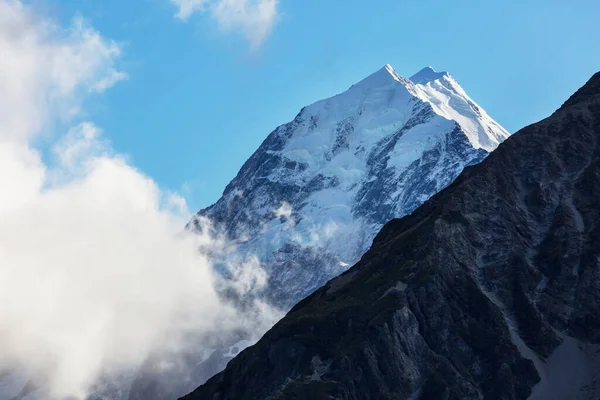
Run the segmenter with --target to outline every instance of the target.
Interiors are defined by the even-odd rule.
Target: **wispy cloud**
[[[292,207],[287,201],[283,201],[278,209],[274,210],[274,215],[278,218],[285,218],[286,220],[290,220],[292,216],[292,211],[293,213]]]
[[[76,18],[68,29],[61,29],[54,22],[37,15],[19,1],[11,0],[2,0],[0,5],[0,85],[2,92],[0,99],[0,136],[25,139],[51,123],[53,118],[66,119],[77,114],[84,98],[91,92],[97,93],[102,92],[121,80],[126,79],[126,74],[116,68],[116,61],[120,58],[121,50],[116,42],[103,38],[98,32],[86,25],[84,19]]]
[[[239,33],[249,42],[252,49],[255,50],[259,48],[272,31],[278,19],[278,0],[171,0],[171,2],[179,8],[176,15],[180,20],[185,21],[195,13],[206,13],[217,22],[220,30],[225,33]]]

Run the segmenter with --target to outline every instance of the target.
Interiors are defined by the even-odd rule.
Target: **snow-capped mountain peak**
[[[341,108],[348,109],[348,103],[356,100],[369,99],[362,104],[372,103],[371,99],[375,97],[374,93],[379,93],[381,98],[389,95],[389,101],[396,101],[400,98],[410,98],[414,97],[430,105],[435,113],[460,125],[469,141],[476,149],[482,149],[489,152],[496,148],[501,142],[509,136],[508,132],[495,121],[476,103],[468,96],[466,92],[448,72],[437,72],[431,67],[425,67],[409,79],[401,77],[389,63],[385,66],[354,85],[346,92],[334,97],[338,102]],[[345,99],[340,103],[339,98]],[[325,102],[331,103],[328,98]]]
[[[411,81],[416,84],[426,84],[436,80],[441,79],[445,76],[449,76],[448,72],[437,72],[430,66],[424,68],[410,78],[410,82]]]
[[[448,119],[455,121],[460,125],[469,141],[476,149],[483,149],[489,152],[493,150],[504,140],[508,137],[509,133],[488,115],[478,104],[473,101],[455,79],[447,72],[436,72],[432,67],[426,67],[410,78],[412,91],[417,97],[431,105],[435,113]]]
[[[383,67],[352,86],[351,89],[368,89],[391,85],[397,83],[401,83],[404,85],[408,84],[407,80],[399,75],[390,64],[383,65]]]
[[[351,87],[345,92],[303,108],[294,120],[275,129],[245,164],[216,204],[200,212],[239,245],[240,252],[256,255],[267,268],[270,278],[267,295],[285,309],[355,262],[367,249],[377,231],[390,219],[406,215],[454,180],[466,165],[479,162],[509,134],[475,104],[449,74],[436,72],[429,66],[408,80],[399,75],[389,63]],[[285,206],[286,218],[276,211]]]

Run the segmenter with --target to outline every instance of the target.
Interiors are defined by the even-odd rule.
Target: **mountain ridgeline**
[[[369,251],[353,267],[300,302],[255,345],[241,352],[224,370],[188,396],[184,400],[267,399],[410,399],[420,400],[463,399],[598,400],[600,393],[600,72],[551,116],[512,135],[480,164],[465,169],[455,182],[419,207],[413,214],[388,222],[377,235]]]

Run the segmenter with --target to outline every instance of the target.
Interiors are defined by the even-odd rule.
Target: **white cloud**
[[[126,76],[116,68],[121,52],[118,44],[105,39],[79,17],[66,31],[16,0],[0,0],[0,193],[0,317],[0,371],[6,367],[22,369],[38,383],[45,382],[51,393],[43,398],[70,396],[81,400],[100,374],[136,367],[150,352],[160,349],[168,335],[170,347],[177,347],[177,340],[187,333],[202,335],[237,326],[241,320],[232,307],[221,300],[216,289],[220,279],[213,274],[208,257],[197,249],[218,251],[224,244],[206,235],[198,236],[181,232],[189,214],[184,199],[176,194],[163,192],[153,180],[128,164],[126,157],[115,153],[99,128],[90,122],[77,122],[87,97],[101,92]],[[52,148],[55,162],[48,166],[31,143],[50,126],[62,126],[66,123],[76,124],[64,136],[57,138]],[[240,290],[263,284],[266,278],[258,265],[250,263],[239,272]],[[252,326],[264,331],[279,315],[266,305],[257,303],[253,316]]]
[[[110,152],[110,145],[102,139],[100,129],[90,122],[84,122],[69,130],[65,136],[60,139],[54,146],[53,151],[60,164],[67,170],[71,170],[82,169],[84,163],[90,159],[90,156],[101,156]]]
[[[3,222],[0,228],[0,291],[0,331],[3,335],[1,347],[4,360],[8,359],[34,370],[52,371],[48,378],[55,395],[71,395],[83,397],[85,390],[105,367],[110,370],[138,364],[170,329],[211,329],[216,320],[234,312],[221,303],[213,287],[214,281],[208,260],[196,253],[197,239],[192,236],[178,236],[184,223],[164,205],[163,195],[154,182],[126,164],[121,158],[91,155],[87,160],[87,172],[84,176],[51,188],[40,190],[26,202],[8,212],[0,212]]]
[[[281,218],[283,217],[287,219],[291,219],[292,213],[292,207],[287,201],[283,201],[281,205],[278,209],[274,210],[274,213],[277,218]]]
[[[193,13],[198,12],[202,12],[206,11],[206,5],[212,0],[170,0],[174,5],[178,7],[177,17],[183,20],[187,20]]]
[[[91,92],[101,92],[121,80],[126,78],[126,74],[117,70],[114,64],[122,52],[115,42],[106,40],[80,18],[76,18],[69,30],[62,29],[51,21],[38,16],[20,2],[13,0],[1,0],[0,5],[0,86],[0,139],[12,139],[27,140],[36,133],[53,122],[52,118],[67,119],[77,115],[83,98]]]
[[[330,221],[324,224],[322,223],[308,223],[299,230],[295,230],[292,236],[292,241],[298,245],[307,248],[321,248],[330,247],[330,243],[327,242],[333,238],[335,234],[339,231],[339,225],[333,221]]]
[[[239,33],[249,42],[253,50],[257,50],[272,31],[278,18],[278,0],[171,0],[172,3],[178,7],[177,17],[182,20],[187,20],[193,13],[208,13],[217,23],[220,29],[226,33]]]

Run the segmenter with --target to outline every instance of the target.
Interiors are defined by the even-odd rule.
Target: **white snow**
[[[209,348],[203,350],[202,358],[200,360],[196,365],[199,365],[203,363],[209,359],[210,357],[216,350],[215,348]]]
[[[369,89],[375,87],[386,85],[393,83],[393,81],[399,82],[403,82],[404,80],[394,69],[390,64],[386,64],[384,67],[372,74],[367,77],[351,87],[351,89]]]
[[[429,103],[440,116],[425,124],[420,124],[404,133],[391,150],[389,164],[400,172],[434,146],[454,128],[454,121],[458,122],[463,128],[476,148],[483,148],[490,151],[508,134],[481,110],[482,117],[477,116],[468,106],[467,100],[473,102],[455,82],[456,89],[454,93],[437,83],[435,87],[416,85],[398,75],[389,64],[385,67],[353,86],[346,92],[329,99],[318,102],[307,108],[306,115],[317,118],[319,128],[312,130],[306,126],[299,127],[281,152],[285,158],[308,165],[308,169],[298,175],[285,177],[286,182],[292,181],[301,185],[319,173],[329,177],[336,177],[342,184],[335,188],[316,193],[309,200],[310,206],[302,210],[304,220],[318,225],[331,220],[335,221],[340,217],[339,208],[352,203],[359,183],[368,180],[366,160],[371,151],[380,140],[396,133],[413,115],[416,98]],[[337,136],[339,123],[350,122],[354,129],[346,135],[347,149],[342,150],[331,159],[326,158]],[[356,241],[351,238],[342,238],[345,246]],[[497,134],[486,138],[486,127]],[[346,223],[362,223],[345,217]],[[339,203],[337,209],[330,206],[333,202]],[[428,70],[428,74],[441,75]],[[447,79],[448,74],[442,74],[443,79]],[[364,251],[363,245],[357,253]],[[429,85],[438,81],[429,81]],[[452,107],[461,107],[457,111]]]
[[[241,351],[250,346],[254,344],[255,342],[247,340],[240,340],[232,346],[230,346],[228,350],[224,355],[223,353],[223,357],[229,358],[233,358],[237,356]]]
[[[292,198],[279,199],[278,204],[270,208],[264,205],[273,204],[267,196],[254,198],[244,209],[265,221],[259,232],[239,245],[239,252],[256,255],[263,262],[272,266],[278,264],[268,260],[288,243],[333,255],[336,260],[324,271],[314,271],[326,280],[342,272],[355,263],[371,244],[382,225],[355,214],[360,189],[378,178],[371,175],[369,162],[373,162],[373,150],[385,149],[381,160],[393,175],[389,179],[389,185],[396,185],[382,202],[393,209],[392,217],[400,217],[413,210],[404,207],[414,199],[422,202],[434,193],[407,193],[400,177],[409,165],[422,157],[425,152],[440,146],[459,123],[474,148],[494,149],[508,134],[480,108],[476,113],[470,104],[475,104],[447,73],[437,73],[428,67],[413,77],[416,82],[400,77],[389,64],[340,94],[313,104],[303,110],[302,117],[279,151],[269,151],[271,155],[302,164],[304,168],[296,168],[292,174],[288,168],[275,168],[266,176],[257,177],[235,189],[247,193],[251,192],[265,180],[298,188],[299,193],[304,191],[307,184],[320,176],[326,182],[336,182],[316,191],[312,190],[302,204],[295,204]],[[433,181],[437,191],[448,184],[442,153],[438,169],[429,176],[417,177]],[[283,279],[289,276],[289,293],[300,292],[307,283],[296,279],[292,272],[281,269],[269,271]],[[433,116],[420,120],[411,128],[402,128],[420,112],[432,113],[428,109],[433,110]]]
[[[508,132],[495,121],[469,97],[455,79],[445,72],[437,73],[430,67],[421,71],[410,79],[415,83],[414,89],[418,97],[432,105],[436,113],[451,120],[458,122],[465,132],[471,143],[475,148],[481,148],[487,151],[492,151],[505,139],[509,136]]]
[[[416,84],[425,84],[440,79],[449,74],[446,72],[437,72],[430,66],[424,68],[420,71],[411,77],[410,78],[411,81]]]
[[[563,337],[563,341],[555,350],[545,363],[540,367],[542,380],[534,388],[529,400],[597,400],[600,396],[600,346],[585,345],[571,337]]]

